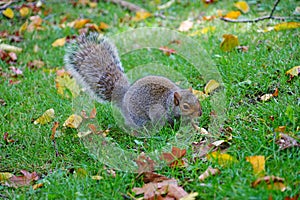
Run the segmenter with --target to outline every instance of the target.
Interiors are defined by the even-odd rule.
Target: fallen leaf
[[[15,46],[14,46],[2,43],[0,45],[0,49],[5,51],[14,52],[21,52],[22,50],[23,49]]]
[[[259,178],[256,181],[252,182],[252,187],[255,188],[263,182],[265,182],[267,185],[267,189],[274,190],[278,190],[282,191],[282,192],[286,190],[286,186],[284,184],[284,179],[279,177],[273,176],[267,176]]]
[[[144,172],[143,175],[144,175],[143,179],[144,183],[148,183],[151,182],[155,183],[165,181],[163,180],[168,180],[170,179],[165,176],[158,174],[157,174],[153,172]]]
[[[204,91],[206,95],[208,95],[219,87],[220,85],[217,81],[212,79],[213,80],[209,80],[207,84],[205,86]]]
[[[53,47],[64,46],[66,42],[66,38],[64,37],[65,38],[60,38],[55,40],[52,44]]]
[[[275,90],[273,94],[272,93],[273,97],[278,97],[279,91],[278,87],[277,89],[276,87]]]
[[[179,199],[180,200],[195,200],[198,195],[198,193],[196,192],[192,192],[194,193],[191,193],[186,196]]]
[[[3,15],[10,19],[12,19],[14,17],[14,13],[12,9],[10,8],[5,9],[2,13]]]
[[[133,21],[140,21],[145,19],[151,16],[151,13],[150,13],[146,11],[138,11],[137,10],[136,15],[133,19]]]
[[[171,7],[172,4],[175,3],[175,0],[171,0],[166,3],[158,6],[157,9],[160,10],[166,9],[170,7]]]
[[[188,20],[181,22],[181,23],[178,29],[178,30],[182,32],[186,32],[190,30],[193,26],[193,22],[189,20]]]
[[[226,52],[229,51],[230,51],[239,45],[238,37],[234,35],[230,34],[224,34],[223,37],[223,41],[222,41],[220,46],[221,50]]]
[[[193,88],[192,92],[198,99],[202,100],[206,99],[209,95],[206,94],[202,91],[194,90]]]
[[[38,15],[34,16],[32,16],[29,18],[31,21],[27,28],[28,33],[29,32],[33,32],[35,30],[41,30],[43,29],[41,25],[42,25],[43,19]]]
[[[300,27],[300,22],[285,22],[277,24],[274,26],[274,30],[277,31],[285,30],[290,29],[295,29]]]
[[[161,47],[158,49],[162,51],[166,54],[164,55],[170,56],[170,55],[175,53],[177,52],[173,49],[171,49],[167,47],[163,46],[164,47]]]
[[[292,68],[287,71],[286,70],[286,74],[291,76],[294,77],[299,75],[300,73],[300,66],[296,66]]]
[[[248,52],[249,46],[237,46],[237,49],[242,52]]]
[[[145,153],[141,153],[135,161],[137,163],[138,167],[138,174],[140,175],[145,172],[153,172],[156,164],[150,157],[146,156],[146,154]]]
[[[51,140],[54,140],[55,138],[56,130],[59,126],[59,122],[54,122],[53,127],[51,129],[51,133],[52,133],[50,137]]]
[[[214,26],[207,26],[209,27],[205,27],[200,30],[195,31],[195,32],[188,34],[189,36],[193,36],[206,34],[210,32],[211,33],[213,33],[215,31],[216,27]]]
[[[260,99],[262,101],[267,101],[274,97],[273,94],[265,94],[261,96]]]
[[[216,168],[213,168],[209,166],[204,173],[203,173],[197,178],[201,181],[203,181],[210,176],[212,176],[220,173],[220,170]]]
[[[279,139],[277,139],[276,144],[278,144],[281,150],[282,150],[293,147],[300,147],[300,145],[297,140],[286,134],[282,133],[279,134]]]
[[[39,177],[36,172],[31,173],[25,170],[21,170],[22,176],[17,176],[13,175],[5,184],[10,187],[14,187],[27,186],[31,184],[31,182],[35,181],[39,179]]]
[[[39,60],[34,60],[32,61],[27,63],[27,67],[30,69],[38,69],[44,67],[45,63],[43,61]]]
[[[0,183],[4,183],[12,177],[14,176],[14,175],[8,172],[0,172]]]
[[[15,52],[9,52],[8,54],[12,61],[16,61],[17,60],[17,56]]]
[[[98,2],[89,2],[88,4],[90,8],[96,8],[98,4],[96,3]]]
[[[250,157],[246,157],[246,161],[250,162],[253,168],[253,171],[255,175],[263,175],[265,171],[265,157],[263,156],[248,156]]]
[[[71,93],[71,97],[74,98],[78,96],[80,92],[80,88],[77,84],[75,80],[76,79],[71,78],[69,73],[65,72],[60,75],[57,75],[56,79],[55,79],[57,91],[59,94],[67,98],[71,98],[70,97],[69,93],[70,95]]]
[[[172,147],[171,153],[167,152],[166,153],[162,153],[162,159],[165,160],[170,167],[183,167],[185,164],[183,160],[182,159],[183,157],[186,153],[186,149],[180,149],[177,147]]]
[[[99,27],[100,30],[105,30],[109,28],[109,25],[103,22],[100,22]]]
[[[30,11],[28,7],[23,7],[19,10],[21,17],[25,17],[29,14],[29,10]]]
[[[280,126],[274,129],[275,132],[280,132],[284,133],[286,128],[286,126]]]
[[[88,19],[78,19],[74,21],[74,23],[73,27],[76,29],[80,29],[84,27],[85,25],[86,24],[90,22],[92,20]]]
[[[74,114],[73,114],[64,122],[63,126],[65,127],[74,128],[78,128],[82,121],[82,120],[81,116]]]
[[[233,19],[238,19],[238,18],[241,14],[241,12],[239,11],[231,11],[227,13],[224,17],[224,18]]]
[[[98,175],[97,175],[90,177],[94,180],[99,180],[103,179],[103,177]]]
[[[36,184],[32,186],[33,188],[33,190],[35,190],[44,186],[44,184],[43,183],[39,183],[37,184]]]
[[[23,24],[21,26],[19,29],[19,33],[21,33],[21,34],[25,32],[27,29],[28,25],[28,21],[26,20],[27,21]]]
[[[247,2],[244,1],[240,1],[236,3],[233,5],[244,13],[248,13],[250,9],[249,4],[248,6]]]
[[[42,124],[42,125],[47,123],[51,121],[52,121],[52,120],[54,117],[55,113],[53,108],[46,110],[39,118],[34,121],[34,124]]]
[[[217,151],[213,152],[207,155],[207,158],[211,161],[216,161],[219,165],[223,166],[227,166],[237,161],[236,160],[236,159],[230,155],[225,153],[221,153]]]

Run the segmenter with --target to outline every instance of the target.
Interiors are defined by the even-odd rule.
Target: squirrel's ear
[[[174,102],[175,106],[178,106],[181,99],[181,95],[177,92],[175,92],[174,95]]]

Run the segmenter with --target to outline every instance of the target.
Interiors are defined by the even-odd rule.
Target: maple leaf
[[[162,153],[162,159],[165,160],[170,167],[180,167],[184,166],[185,163],[184,162],[182,159],[183,157],[186,153],[186,149],[180,149],[177,147],[172,147],[171,153],[167,152],[166,153]]]
[[[138,173],[139,175],[145,172],[153,172],[155,167],[155,162],[144,153],[141,153],[135,161],[137,163],[138,167]]]

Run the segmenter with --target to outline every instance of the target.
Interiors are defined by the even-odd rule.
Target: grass
[[[188,167],[184,169],[164,167],[157,173],[176,178],[186,191],[199,193],[198,199],[266,199],[271,196],[275,199],[282,199],[287,196],[293,196],[300,193],[299,179],[300,154],[298,147],[281,151],[275,143],[275,127],[286,126],[286,130],[289,134],[299,138],[300,94],[300,82],[297,76],[289,83],[285,71],[299,64],[300,35],[299,29],[258,33],[258,29],[275,24],[275,21],[264,21],[254,24],[231,24],[217,20],[196,25],[190,32],[209,26],[216,26],[215,32],[192,37],[195,41],[201,43],[216,64],[221,75],[226,89],[227,104],[225,128],[230,126],[233,130],[228,153],[238,159],[237,163],[227,167],[221,167],[215,163],[201,160],[190,162]],[[77,30],[71,28],[61,29],[58,25],[61,16],[70,13],[69,21],[82,17],[91,19],[95,23],[104,22],[112,26],[105,34],[111,35],[138,27],[164,27],[177,29],[181,21],[185,20],[189,17],[197,17],[202,12],[209,16],[218,9],[233,10],[233,1],[220,1],[207,7],[197,1],[180,1],[164,11],[166,16],[174,16],[175,20],[164,19],[153,17],[140,22],[129,21],[120,23],[120,19],[133,14],[113,4],[100,2],[95,12],[87,7],[74,7],[66,3],[48,3],[45,8],[52,8],[52,12],[49,16],[40,15],[44,20],[45,30],[24,33],[24,41],[10,44],[24,48],[22,53],[18,53],[18,60],[15,66],[23,70],[24,76],[18,79],[22,83],[13,85],[9,84],[10,77],[0,77],[0,98],[6,102],[6,106],[0,106],[0,132],[2,136],[6,131],[16,142],[7,144],[2,138],[0,142],[0,172],[9,172],[17,174],[23,169],[31,172],[36,171],[42,179],[38,182],[44,182],[44,187],[34,190],[30,187],[10,188],[0,185],[0,194],[12,199],[120,199],[132,189],[143,185],[141,178],[136,178],[136,174],[117,171],[115,175],[108,172],[108,168],[96,159],[88,150],[77,136],[77,130],[61,130],[62,136],[55,139],[60,156],[56,158],[54,148],[50,138],[52,123],[44,125],[33,125],[33,120],[40,116],[46,109],[55,108],[55,121],[62,123],[73,113],[72,100],[60,97],[55,87],[55,73],[50,73],[46,69],[62,68],[64,48],[54,48],[50,45],[57,39],[69,35],[79,34]],[[204,84],[203,80],[193,72],[192,67],[188,62],[179,57],[172,58],[162,55],[160,51],[141,50],[122,56],[121,58],[126,71],[138,65],[150,63],[156,60],[177,70],[185,76],[195,89],[203,90]],[[126,134],[116,127],[110,106],[97,104],[98,119],[104,128],[111,127],[110,137],[123,148],[132,148],[137,146],[139,150],[153,149],[160,145],[160,140],[140,140]],[[283,177],[288,188],[285,192],[260,188],[251,188],[251,182],[255,180],[251,166],[244,158],[253,155],[264,155],[266,159],[266,174]],[[237,35],[241,44],[249,46],[248,52],[244,53],[236,51],[222,52],[219,47],[223,34],[229,33]],[[15,17],[9,20],[0,14],[0,29],[13,33],[25,22],[26,18]],[[249,17],[255,17],[269,12],[274,1],[265,1],[260,4],[252,1]],[[292,0],[279,3],[276,15],[290,16],[299,2]],[[207,179],[204,186],[198,181],[198,177],[208,166],[220,167],[222,173]],[[267,102],[258,101],[258,97],[264,94],[273,92],[277,86],[279,90],[279,96]],[[46,65],[41,69],[32,70],[26,67],[27,63],[34,60],[42,60]],[[203,101],[204,117],[200,120],[204,127],[208,126],[209,103]],[[155,8],[154,0],[149,3],[135,2],[154,12]],[[10,73],[9,64],[0,60],[0,68],[4,72]],[[161,141],[167,140],[170,135],[170,129],[164,129]],[[90,178],[95,175],[99,175],[103,178],[97,181]],[[191,161],[192,154],[189,150],[186,158]],[[33,49],[36,44],[40,50],[34,54]]]

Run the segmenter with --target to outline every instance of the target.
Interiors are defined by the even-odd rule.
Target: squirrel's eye
[[[184,105],[183,103],[183,109],[187,110],[191,107],[189,105],[185,103]]]

